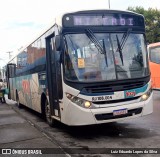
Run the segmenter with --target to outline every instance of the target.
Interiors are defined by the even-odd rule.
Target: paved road
[[[129,120],[120,122],[100,125],[80,127],[69,127],[65,125],[58,123],[56,127],[54,128],[49,127],[40,117],[39,114],[34,114],[36,113],[26,108],[20,109],[12,105],[14,109],[18,112],[25,118],[30,120],[38,129],[43,131],[54,141],[62,148],[82,148],[84,152],[90,152],[91,148],[160,148],[160,92],[155,90],[154,95],[154,110],[153,114],[147,116]],[[73,155],[72,153],[76,152],[76,149],[72,149],[67,152],[72,156],[76,156],[75,154]],[[91,156],[97,157],[98,156],[107,156],[105,155],[92,154],[88,155],[83,155],[88,157]],[[101,153],[105,153],[103,149],[96,149]],[[154,155],[149,154],[147,155],[136,155],[139,156],[145,156],[149,157]],[[117,155],[120,156],[134,156],[127,154]],[[117,156],[116,154],[106,155],[109,156]]]
[[[54,148],[59,150],[60,152],[59,146],[55,143],[46,135],[41,131],[38,129],[34,127],[34,125],[18,113],[13,110],[9,105],[0,103],[0,148],[18,148],[16,149],[23,148]],[[61,149],[62,154],[60,155],[61,154],[58,155],[59,157],[66,156],[62,150]],[[55,154],[51,156],[58,156]],[[31,156],[33,155],[28,155]]]

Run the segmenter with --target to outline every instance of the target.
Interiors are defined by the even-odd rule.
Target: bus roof
[[[141,16],[145,17],[141,14],[139,14],[135,12],[127,10],[115,10],[107,9],[104,9],[100,10],[85,10],[73,12],[70,12],[63,14],[63,16],[67,14],[76,14],[79,13],[79,14],[83,13],[81,14],[86,13],[100,13],[104,12],[113,13],[117,12],[118,13],[128,13],[140,16]]]

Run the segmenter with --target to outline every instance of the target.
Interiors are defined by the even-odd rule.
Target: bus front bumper
[[[64,123],[68,125],[74,126],[83,125],[88,125],[106,123],[113,122],[122,120],[127,119],[138,117],[150,114],[153,112],[153,103],[152,96],[153,98],[153,93],[152,93],[149,98],[145,101],[125,105],[124,106],[122,102],[121,105],[116,106],[112,107],[99,108],[95,109],[87,109],[80,107],[77,105],[71,102],[68,105],[67,110],[68,110],[66,115]],[[113,115],[113,112],[118,110],[122,110],[125,109],[129,112],[127,113],[122,115],[116,116]]]

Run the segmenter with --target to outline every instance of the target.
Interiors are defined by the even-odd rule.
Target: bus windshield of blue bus
[[[143,34],[137,34],[129,33],[127,38],[124,37],[127,33],[94,33],[94,35],[99,44],[103,47],[104,51],[100,51],[96,45],[98,45],[85,33],[80,34],[69,34],[65,35],[66,46],[65,55],[65,77],[70,80],[74,81],[89,82],[98,81],[115,80],[128,79],[144,77],[149,75],[148,64],[147,59],[147,55],[144,36]],[[120,51],[120,46],[124,44],[122,49]],[[124,39],[127,40],[123,43]]]

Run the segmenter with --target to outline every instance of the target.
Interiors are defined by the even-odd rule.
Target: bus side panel
[[[42,90],[40,90],[39,82],[38,77],[38,73],[30,75],[29,75],[18,77],[16,80],[17,84],[17,88],[20,102],[21,103],[26,106],[36,111],[41,113],[41,104],[40,99],[41,101],[41,96]]]
[[[30,81],[30,88],[31,94],[32,104],[32,108],[38,112],[41,113],[41,93],[43,92],[40,85],[39,84],[38,73],[34,74],[32,74],[32,79]]]
[[[157,63],[150,62],[151,77],[152,81],[152,88],[155,89],[160,89],[160,71],[159,73],[160,69],[160,64],[155,64]]]
[[[18,94],[20,102],[21,103],[26,106],[30,108],[32,108],[31,95],[29,83],[30,78],[31,80],[31,75],[27,75],[25,76],[21,76],[16,78],[16,79]]]

